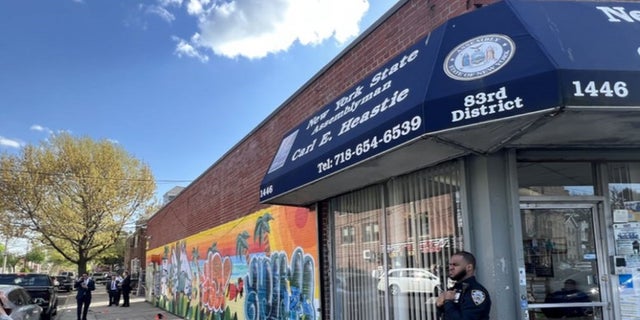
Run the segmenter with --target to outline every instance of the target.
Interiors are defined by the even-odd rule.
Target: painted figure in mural
[[[436,303],[438,317],[443,320],[457,319],[474,320],[482,320],[489,319],[491,304],[490,296],[486,289],[475,278],[476,261],[475,257],[470,253],[465,251],[460,251],[451,256],[449,264],[449,278],[456,281],[455,285],[438,296]]]
[[[121,282],[121,288],[123,299],[123,303],[122,307],[129,307],[130,300],[131,284],[131,277],[130,275],[126,270],[123,274],[123,278]]]
[[[193,273],[191,279],[191,289],[192,287],[190,298],[188,303],[186,319],[197,319],[196,316],[198,313],[200,286],[198,273],[200,272],[198,268],[193,268]]]
[[[175,309],[174,306],[175,301],[174,299],[175,295],[174,294],[175,290],[174,273],[173,260],[174,262],[175,256],[168,254],[166,260],[164,258],[162,261],[162,278],[160,279],[161,283],[162,290],[160,298],[160,306],[165,309],[173,313]]]
[[[169,263],[166,267],[168,271],[166,282],[166,291],[163,292],[164,304],[169,311],[183,315],[187,313],[189,306],[189,302],[191,295],[191,264],[188,258],[186,241],[178,241],[176,245],[169,250],[170,254],[168,258]]]
[[[199,281],[200,277],[199,256],[199,251],[197,247],[192,247],[191,258],[190,262],[191,276],[191,285],[190,296],[187,305],[187,310],[186,319],[199,319],[199,314],[198,310],[199,300],[200,286]]]
[[[170,251],[169,246],[165,246],[164,250],[165,252],[162,261],[161,271],[160,288],[160,296],[162,299],[161,303],[165,303],[170,299],[171,293],[170,295],[171,290],[170,271],[170,265],[169,261]],[[160,307],[166,308],[165,304]]]
[[[191,266],[188,259],[187,251],[186,242],[181,242],[178,247],[179,247],[179,251],[175,252],[178,254],[176,270],[178,271],[178,280],[176,290],[186,295],[190,295],[191,288]]]
[[[237,301],[238,295],[241,299],[243,295],[244,280],[240,277],[237,281],[236,283],[229,283],[226,296],[230,299],[229,300]]]
[[[87,320],[87,315],[89,307],[91,303],[92,298],[92,294],[91,292],[95,290],[95,284],[94,280],[89,277],[87,273],[83,273],[81,277],[76,280],[74,287],[77,291],[76,297],[77,303],[77,320]]]

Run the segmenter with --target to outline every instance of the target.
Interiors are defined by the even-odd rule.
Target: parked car
[[[377,286],[378,290],[382,291],[386,291],[388,287],[390,295],[397,295],[405,293],[421,293],[431,295],[437,295],[440,287],[441,287],[439,278],[434,274],[426,270],[418,268],[399,268],[395,269],[391,269],[380,277]]]
[[[73,288],[74,284],[74,280],[72,279],[68,276],[59,275],[54,277],[57,282],[59,292],[60,291],[70,292]]]
[[[32,273],[9,273],[7,274],[0,274],[0,284],[11,285],[15,285],[23,287],[38,304],[42,309],[41,320],[47,320],[52,319],[57,312],[58,302],[57,291],[58,291],[54,284],[54,280],[48,274]]]
[[[7,314],[14,320],[38,319],[42,314],[42,307],[40,306],[42,298],[32,298],[26,290],[22,287],[14,285],[0,285],[0,291],[3,292],[9,301],[9,304],[3,306]]]
[[[76,276],[74,272],[70,271],[60,271],[58,275],[62,276],[66,276],[70,278],[73,284],[74,281],[75,283],[76,277]]]
[[[96,284],[104,284],[111,278],[111,274],[108,272],[95,272],[97,273],[93,273],[89,276],[95,281]]]

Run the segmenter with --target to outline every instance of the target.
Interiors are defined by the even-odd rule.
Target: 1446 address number
[[[583,96],[597,97],[601,96],[608,97],[617,97],[624,98],[629,95],[629,91],[627,87],[627,83],[622,81],[618,81],[613,83],[613,84],[609,81],[605,81],[599,84],[594,81],[588,81],[585,86],[584,83],[580,81],[572,81],[575,90],[573,94],[576,97],[585,97]]]

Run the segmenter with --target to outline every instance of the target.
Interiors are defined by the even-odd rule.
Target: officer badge
[[[476,306],[481,304],[485,301],[486,297],[485,293],[483,291],[479,290],[472,290],[471,292],[471,296],[473,301]]]

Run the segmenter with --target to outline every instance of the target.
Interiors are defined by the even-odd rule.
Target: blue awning
[[[489,153],[512,143],[518,145],[524,141],[534,145],[540,141],[526,137],[527,130],[540,129],[552,117],[571,109],[567,114],[583,112],[588,119],[597,108],[618,109],[627,112],[640,105],[640,3],[594,2],[503,1],[451,19],[332,101],[285,136],[261,185],[260,198],[262,202],[303,205],[367,185],[398,174],[474,152]]]

